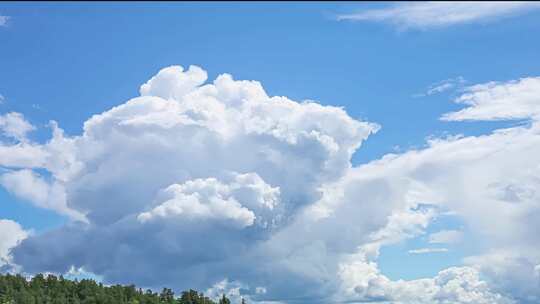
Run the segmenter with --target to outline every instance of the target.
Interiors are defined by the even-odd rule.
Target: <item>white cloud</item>
[[[0,175],[0,185],[16,196],[24,200],[27,200],[39,207],[53,210],[77,220],[85,221],[84,215],[67,207],[65,195],[65,190],[62,184],[57,181],[50,183],[45,180],[35,172],[27,169],[12,171]]]
[[[355,13],[340,15],[337,20],[370,21],[391,23],[402,29],[418,28],[421,29],[445,27],[455,25],[488,21],[525,12],[531,10],[539,8],[540,4],[533,2],[518,1],[512,2],[457,2],[414,2],[394,4],[386,8],[368,10]]]
[[[7,24],[11,17],[10,16],[0,15],[0,27],[5,26],[7,26]]]
[[[200,221],[206,219],[229,221],[240,229],[253,225],[257,218],[257,224],[265,227],[272,223],[267,222],[275,217],[270,213],[279,202],[279,189],[266,184],[257,174],[233,174],[230,183],[226,184],[213,178],[191,180],[181,184],[175,184],[168,187],[163,191],[161,201],[158,206],[149,211],[139,214],[137,218],[142,222],[172,218],[179,220],[191,220]]]
[[[29,232],[24,230],[18,223],[11,220],[4,219],[0,219],[0,272],[5,267],[9,266],[12,260],[11,249],[16,246],[24,239],[28,237]]]
[[[455,230],[443,230],[438,232],[430,234],[429,237],[429,243],[450,244],[457,243],[461,241],[463,237],[463,233],[461,231]]]
[[[492,82],[468,87],[463,95],[457,98],[455,102],[469,106],[464,109],[459,111],[445,114],[441,120],[455,121],[474,120],[498,120],[521,119],[528,119],[533,118],[538,120],[540,113],[540,77],[528,77],[515,81],[511,81],[504,83]]]
[[[224,279],[224,274],[229,274],[232,282],[254,277],[254,286],[265,286],[260,273],[267,271],[253,266],[258,258],[261,265],[268,265],[269,260],[256,254],[267,256],[262,245],[298,218],[305,208],[320,199],[324,185],[338,181],[349,169],[351,155],[369,135],[379,129],[377,125],[352,119],[343,109],[310,102],[296,102],[285,97],[269,97],[257,81],[236,81],[228,74],[220,75],[212,84],[204,84],[206,72],[194,66],[185,71],[180,67],[169,67],[164,69],[141,87],[141,96],[88,119],[80,136],[67,137],[53,122],[53,138],[44,144],[29,142],[5,146],[7,153],[30,146],[41,152],[32,162],[19,160],[20,167],[7,172],[5,185],[8,189],[58,211],[69,210],[85,216],[87,224],[72,224],[28,239],[16,249],[15,259],[27,272],[42,271],[67,272],[71,267],[80,268],[103,277],[105,281],[122,282],[128,278],[146,286],[157,286],[174,282],[175,286],[205,288]],[[57,184],[64,190],[64,204],[53,205],[49,199],[50,188]],[[47,181],[35,174],[34,168],[48,171]],[[195,275],[188,278],[181,274],[189,267]],[[273,294],[257,293],[261,297],[276,297],[276,290]],[[15,159],[3,165],[15,168]],[[132,267],[133,263],[140,263],[141,259],[145,261],[141,267]],[[245,259],[245,265],[238,265],[240,259]],[[211,242],[200,242],[210,236]],[[284,274],[291,272],[285,267]]]
[[[207,72],[196,66],[190,66],[188,70],[184,72],[183,66],[171,66],[161,70],[157,75],[152,78],[140,87],[140,92],[141,96],[157,96],[166,99],[173,99],[178,100],[204,83],[207,79]]]
[[[41,145],[31,143],[26,134],[31,131],[35,130],[35,127],[26,120],[22,114],[13,112],[11,112],[6,114],[0,115],[0,134],[14,141],[14,143],[7,143],[0,141],[0,166],[11,168],[38,167],[45,166],[48,157],[46,152]]]
[[[0,116],[0,130],[4,136],[10,137],[20,141],[26,141],[26,134],[31,131],[35,129],[35,127],[25,120],[23,116],[19,113],[11,112]]]
[[[421,201],[430,202],[450,210],[462,219],[470,229],[466,238],[483,246],[484,250],[514,250],[513,261],[527,261],[528,271],[514,271],[513,263],[502,263],[503,259],[493,260],[493,264],[479,268],[491,281],[498,277],[498,284],[492,287],[498,291],[516,298],[519,303],[535,303],[535,299],[540,297],[536,283],[523,284],[519,282],[536,282],[531,279],[534,266],[540,262],[540,244],[537,237],[533,231],[539,230],[540,212],[537,202],[539,198],[537,189],[540,185],[540,157],[540,124],[533,118],[530,125],[497,130],[487,135],[430,140],[428,149],[410,151],[399,155],[388,155],[377,161],[352,169],[357,183],[371,174],[380,176],[386,186],[380,190],[389,198],[400,199],[410,189],[411,181],[424,186],[417,191]],[[522,91],[514,91],[519,96],[507,96],[516,100],[518,108]],[[486,210],[490,210],[490,218],[485,217]],[[472,265],[481,265],[478,258]],[[499,267],[498,271],[487,271]],[[513,275],[517,279],[507,279]],[[363,195],[370,192],[362,191]]]
[[[4,103],[5,99],[5,98],[1,93],[0,95],[0,104]]]
[[[493,264],[501,267],[505,271],[488,271],[488,267],[481,267],[482,274],[488,276],[488,283],[500,276],[497,285],[492,286],[493,291],[515,299],[520,303],[533,303],[540,295],[532,277],[534,265],[539,265],[540,244],[534,232],[539,229],[540,209],[536,203],[539,199],[540,173],[540,124],[533,119],[530,125],[498,130],[483,136],[460,136],[430,140],[427,148],[399,154],[389,154],[378,160],[352,169],[330,198],[315,205],[316,215],[331,222],[326,226],[319,223],[322,227],[314,233],[320,239],[328,240],[337,236],[345,243],[359,243],[374,242],[371,238],[353,238],[349,234],[365,234],[384,223],[384,219],[404,206],[425,203],[432,204],[459,216],[469,228],[468,240],[480,244],[485,251],[495,248],[515,251],[514,261],[527,260],[528,271],[512,271],[513,267],[494,260]],[[434,234],[432,241],[458,241],[457,233]],[[507,96],[519,103],[523,97],[522,92],[515,89],[514,96]],[[377,257],[378,246],[371,246],[370,256]],[[505,280],[505,275],[510,274],[521,279]],[[485,210],[490,210],[490,218],[485,217]],[[393,235],[402,236],[408,234],[402,231]],[[332,227],[333,233],[324,232]],[[300,236],[305,232],[294,231]],[[336,246],[337,241],[328,242]],[[366,274],[359,272],[358,277]],[[519,282],[529,281],[526,285]],[[382,234],[378,232],[370,235]]]
[[[44,166],[44,163],[47,157],[47,153],[43,150],[41,146],[24,143],[20,143],[15,145],[7,145],[0,143],[0,166],[17,168],[28,167],[37,167]]]
[[[419,248],[421,249],[417,249],[409,250],[408,253],[415,254],[435,253],[448,252],[448,249],[446,248]]]
[[[217,302],[218,302],[222,295],[226,295],[233,303],[240,303],[243,298],[251,303],[249,297],[242,297],[241,294],[240,289],[245,289],[249,287],[239,282],[231,282],[226,279],[219,282],[218,282],[204,292],[205,296],[207,296]]]
[[[75,267],[102,276],[106,282],[134,282],[151,288],[173,283],[179,288],[207,288],[226,279],[235,288],[249,281],[250,287],[240,291],[255,301],[279,300],[285,302],[332,303],[345,289],[343,301],[363,300],[414,303],[510,303],[512,297],[522,304],[540,295],[531,285],[515,286],[514,281],[498,280],[496,285],[487,285],[499,273],[510,273],[511,266],[494,259],[505,271],[491,272],[480,264],[445,270],[434,278],[410,281],[391,281],[380,273],[375,263],[380,247],[424,234],[431,221],[443,212],[452,212],[464,221],[470,240],[482,240],[480,249],[516,250],[518,254],[512,259],[528,261],[531,276],[539,263],[540,244],[535,232],[540,229],[539,193],[540,177],[540,126],[533,114],[529,125],[500,130],[481,136],[462,136],[432,139],[424,149],[389,155],[358,167],[352,167],[350,159],[363,140],[378,129],[377,125],[351,119],[343,109],[307,102],[299,103],[284,97],[268,97],[259,82],[237,81],[227,74],[219,76],[213,83],[203,85],[206,73],[194,67],[187,70],[173,67],[161,71],[140,89],[143,95],[88,119],[80,136],[67,136],[53,123],[53,137],[45,143],[21,142],[3,146],[7,155],[18,149],[34,151],[27,158],[4,161],[9,173],[27,176],[15,185],[29,185],[18,190],[37,201],[49,192],[30,170],[41,169],[50,173],[49,186],[59,183],[65,191],[65,207],[85,215],[87,223],[72,224],[26,239],[13,250],[13,259],[27,271],[51,271],[64,273]],[[528,95],[515,88],[504,97],[521,106]],[[479,279],[480,274],[488,276],[485,281]],[[256,292],[260,286],[267,292]]]
[[[349,256],[347,261],[339,265],[339,276],[342,282],[342,290],[337,299],[353,302],[398,303],[435,304],[463,303],[476,304],[507,304],[516,302],[493,291],[485,281],[481,280],[478,271],[470,267],[453,267],[440,271],[435,277],[415,280],[401,280],[393,281],[381,274],[376,263],[367,259],[361,249],[357,254]]]
[[[498,248],[477,256],[473,256],[465,258],[465,263],[471,265],[480,270],[485,277],[489,278],[493,287],[508,294],[520,295],[520,303],[538,303],[540,300],[540,294],[537,289],[540,285],[540,278],[537,274],[537,264],[540,257],[537,248],[527,252],[525,248],[518,250],[514,248]]]

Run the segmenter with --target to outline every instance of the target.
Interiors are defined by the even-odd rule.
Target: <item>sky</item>
[[[105,283],[132,283],[157,290],[166,285],[178,292],[193,287],[215,297],[225,292],[234,299],[243,297],[254,303],[534,303],[540,302],[540,210],[540,38],[540,5],[533,2],[370,2],[256,3],[242,2],[26,3],[0,3],[0,271],[28,274],[43,272],[95,278]]]

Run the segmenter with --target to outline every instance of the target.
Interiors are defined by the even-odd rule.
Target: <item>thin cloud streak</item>
[[[385,8],[368,10],[350,14],[338,15],[337,20],[384,22],[390,23],[401,29],[423,29],[447,27],[454,25],[488,21],[495,19],[519,14],[531,10],[540,8],[540,3],[532,2],[419,2],[409,2],[411,3],[395,4]]]
[[[448,252],[448,249],[446,248],[420,248],[422,249],[417,249],[409,250],[408,252],[411,254],[420,254],[433,253],[437,253]]]

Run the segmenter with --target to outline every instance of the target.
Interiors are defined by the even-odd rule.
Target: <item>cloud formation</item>
[[[534,2],[519,1],[513,2],[457,2],[414,2],[394,4],[387,8],[366,10],[356,13],[346,14],[338,16],[339,20],[386,22],[390,23],[402,29],[424,29],[445,27],[454,25],[489,21],[495,19],[518,14],[531,10],[540,8],[540,5]]]
[[[12,260],[11,249],[16,246],[24,239],[28,237],[29,232],[24,230],[19,224],[11,220],[4,219],[0,219],[0,271],[4,270],[12,264]]]
[[[458,100],[470,100],[466,109],[445,115],[489,120],[494,117],[514,118],[505,114],[510,103],[530,113],[519,116],[531,120],[529,125],[498,130],[482,136],[461,136],[431,139],[425,148],[392,155],[353,168],[350,157],[379,125],[352,119],[343,109],[310,102],[297,102],[284,97],[268,96],[259,82],[234,80],[230,74],[219,75],[212,83],[206,83],[207,74],[202,68],[171,66],[160,71],[140,88],[141,95],[85,121],[82,135],[68,136],[52,121],[52,138],[43,144],[30,141],[21,131],[0,146],[1,182],[9,191],[38,205],[69,216],[73,222],[54,230],[27,238],[13,249],[13,261],[28,273],[48,271],[62,273],[78,268],[100,276],[107,282],[133,283],[154,288],[172,284],[177,288],[227,290],[255,301],[278,300],[287,303],[324,303],[344,301],[390,301],[408,303],[532,303],[540,298],[537,287],[540,244],[536,234],[540,217],[538,186],[540,182],[540,128],[531,96],[537,82],[530,80],[470,87]],[[453,212],[463,220],[472,240],[482,240],[483,250],[477,257],[469,257],[463,267],[445,269],[431,279],[392,281],[379,272],[376,262],[380,250],[385,246],[423,235],[432,221],[447,210]],[[432,242],[449,243],[457,239],[455,234],[441,231],[430,236]],[[505,280],[511,274],[520,280]],[[468,109],[467,115],[457,114]],[[502,105],[494,108],[490,102]]]
[[[470,267],[452,267],[441,271],[433,278],[413,280],[401,280],[393,281],[381,274],[375,263],[367,259],[361,250],[356,256],[351,256],[351,261],[340,264],[339,276],[345,283],[342,292],[344,298],[340,299],[352,302],[398,303],[441,304],[459,303],[476,304],[504,304],[517,303],[511,299],[492,291],[487,283],[481,279],[478,271]]]
[[[445,114],[441,119],[449,121],[469,121],[482,120],[486,121],[499,120],[532,119],[538,122],[540,113],[540,77],[529,77],[503,83],[497,82],[491,82],[483,84],[471,86],[465,89],[465,93],[453,101],[459,104],[463,104],[468,107],[459,111]]]
[[[429,243],[436,244],[451,244],[456,243],[462,240],[463,236],[463,232],[456,230],[443,230],[438,232],[429,235]]]
[[[65,272],[74,266],[101,275],[108,281],[123,281],[130,278],[149,286],[157,286],[173,282],[185,287],[207,287],[224,279],[221,275],[241,271],[232,269],[222,272],[208,268],[207,264],[230,268],[240,256],[258,253],[256,248],[296,219],[304,208],[321,199],[323,186],[340,179],[349,169],[352,154],[368,136],[378,130],[378,125],[351,119],[342,108],[321,105],[311,102],[296,102],[284,97],[269,97],[257,81],[237,81],[227,74],[220,75],[212,84],[205,84],[207,73],[194,65],[185,70],[177,65],[162,70],[140,88],[141,95],[103,113],[95,115],[85,122],[83,135],[67,137],[55,123],[50,123],[54,134],[48,142],[40,144],[28,140],[22,134],[15,138],[15,143],[2,145],[7,154],[20,156],[3,159],[2,164],[7,170],[2,176],[2,183],[9,191],[40,206],[66,214],[76,221],[65,227],[30,238],[17,248],[15,260],[28,272],[46,271]],[[196,268],[198,275],[187,278],[181,274],[181,270]],[[215,241],[188,247],[209,234]],[[131,266],[144,260],[146,266],[135,269]],[[61,244],[60,249],[48,248],[52,244]],[[45,170],[47,175],[38,174],[36,169]],[[33,255],[34,250],[41,252],[40,257]],[[160,258],[149,258],[157,252]]]
[[[10,18],[10,16],[0,15],[0,27],[7,26],[8,22]]]
[[[476,268],[489,279],[495,291],[508,295],[520,303],[536,303],[540,298],[537,287],[540,282],[535,275],[535,268],[540,261],[540,244],[537,237],[532,231],[536,231],[540,219],[539,194],[536,190],[540,185],[539,155],[540,151],[540,126],[531,94],[536,88],[532,77],[522,80],[495,85],[491,83],[472,87],[473,95],[467,92],[457,100],[473,100],[469,108],[445,115],[450,116],[456,113],[467,113],[468,117],[480,120],[491,120],[495,118],[515,119],[516,115],[507,115],[517,108],[520,113],[519,117],[530,119],[528,125],[496,130],[490,134],[479,136],[441,138],[430,140],[427,148],[409,151],[402,154],[390,154],[381,159],[353,169],[359,178],[371,172],[381,176],[387,186],[384,191],[391,198],[409,197],[406,193],[414,189],[410,186],[415,184],[414,197],[454,212],[466,223],[469,239],[481,245],[486,253],[465,259],[469,265]],[[446,243],[455,238],[448,238],[448,233],[444,233]],[[443,241],[439,233],[432,240]],[[490,209],[489,218],[484,215]]]
[[[0,116],[0,130],[3,134],[5,136],[22,142],[26,140],[26,134],[36,128],[29,123],[29,122],[25,120],[22,114],[14,112],[11,112]]]

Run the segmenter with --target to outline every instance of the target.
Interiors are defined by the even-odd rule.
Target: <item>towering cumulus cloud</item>
[[[208,264],[233,266],[229,262],[254,250],[256,246],[293,221],[301,210],[320,199],[324,185],[338,180],[350,167],[351,155],[367,137],[378,129],[377,125],[352,119],[342,109],[309,102],[299,103],[284,97],[268,97],[260,83],[253,81],[237,81],[227,74],[221,75],[211,84],[205,84],[207,73],[194,65],[185,70],[178,65],[163,69],[139,88],[142,95],[85,121],[83,135],[69,137],[52,121],[53,138],[43,145],[26,140],[25,133],[32,129],[20,114],[9,114],[3,120],[6,132],[16,142],[1,145],[2,152],[20,157],[2,158],[2,165],[8,169],[0,180],[9,191],[38,205],[70,216],[74,221],[65,227],[30,238],[15,250],[15,260],[27,272],[47,271],[65,272],[72,266],[99,274],[109,281],[136,281],[153,287],[174,282],[182,287],[207,287],[223,279],[225,273]]]
[[[78,268],[99,275],[107,282],[136,283],[147,287],[207,288],[210,294],[228,292],[255,300],[288,303],[383,302],[404,303],[536,303],[540,298],[540,244],[536,233],[540,219],[538,189],[540,178],[540,136],[538,124],[538,83],[535,77],[507,83],[491,83],[467,88],[465,94],[456,100],[469,108],[442,116],[443,120],[529,119],[530,123],[480,136],[431,139],[426,148],[393,155],[353,168],[349,159],[364,140],[380,128],[376,124],[354,120],[341,108],[268,96],[258,81],[237,81],[225,73],[207,84],[207,73],[202,68],[173,66],[160,71],[140,88],[140,96],[85,121],[83,134],[69,137],[52,121],[53,138],[41,145],[25,137],[33,128],[19,113],[2,117],[5,142],[0,143],[1,184],[12,193],[42,208],[52,209],[72,219],[64,227],[28,237],[9,251],[9,263],[29,273],[47,271],[61,273]],[[441,270],[435,277],[409,281],[392,281],[378,270],[377,258],[382,247],[422,235],[433,220],[448,210],[460,217],[469,233],[437,234],[433,242],[454,243],[463,239],[482,240],[483,248],[460,266]]]

